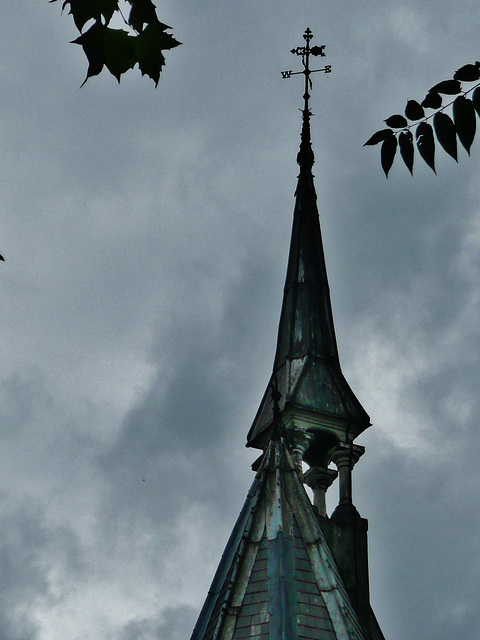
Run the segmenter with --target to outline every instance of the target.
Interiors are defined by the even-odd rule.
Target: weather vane
[[[303,74],[305,77],[305,92],[303,97],[305,101],[304,114],[309,114],[308,108],[309,90],[312,86],[312,82],[310,78],[311,73],[323,71],[325,73],[331,73],[331,65],[327,65],[320,69],[310,69],[309,62],[310,55],[325,57],[325,45],[310,47],[310,41],[314,35],[308,27],[303,36],[306,42],[306,46],[295,48],[291,50],[291,53],[302,57],[302,62],[304,67],[303,71],[295,72],[291,70],[281,72],[283,79],[287,79],[294,75],[298,75]]]

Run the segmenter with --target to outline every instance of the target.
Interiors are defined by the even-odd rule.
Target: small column
[[[358,445],[341,443],[332,453],[330,457],[337,467],[339,475],[339,505],[352,504],[352,492],[351,471],[358,460],[365,451],[365,447]]]
[[[302,464],[305,453],[313,437],[311,433],[298,429],[294,429],[291,433],[291,437],[293,458],[300,478],[303,482],[303,471]]]
[[[303,482],[313,490],[314,499],[313,503],[317,508],[321,516],[326,516],[326,492],[336,478],[338,474],[336,470],[320,467],[311,467],[304,475]]]

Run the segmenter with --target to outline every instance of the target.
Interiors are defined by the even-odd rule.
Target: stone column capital
[[[326,500],[325,498],[327,490],[336,478],[339,473],[335,470],[326,468],[317,466],[318,467],[311,467],[304,475],[303,482],[312,489],[314,498],[313,503],[317,508],[321,516],[326,516]]]
[[[305,453],[308,448],[313,437],[312,433],[294,428],[288,430],[287,440],[291,443],[291,448],[296,466],[301,478],[303,476],[302,467],[302,463]]]
[[[313,490],[320,489],[326,491],[337,477],[338,473],[337,470],[320,467],[311,467],[304,475],[304,483]]]
[[[340,443],[330,454],[330,458],[339,469],[346,466],[352,469],[359,459],[365,452],[365,447],[360,445]]]
[[[365,450],[364,446],[344,443],[340,443],[333,451],[330,455],[331,460],[336,464],[339,472],[339,505],[352,504],[352,469]]]

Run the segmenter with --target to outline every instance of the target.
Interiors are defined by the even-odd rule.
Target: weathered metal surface
[[[270,388],[275,378],[278,382],[278,389],[282,397],[280,409],[290,406],[314,413],[320,418],[316,428],[322,430],[321,417],[335,420],[356,436],[370,425],[369,417],[348,384],[341,370],[336,340],[317,204],[317,200],[311,167],[301,165],[297,188],[290,250],[272,376],[247,438],[247,445],[262,448],[264,443],[261,435],[271,426],[273,410]],[[301,146],[311,149],[309,129],[304,127]]]
[[[222,601],[225,597],[229,581],[226,579],[232,574],[235,563],[235,558],[239,556],[242,543],[242,537],[245,531],[251,528],[253,512],[259,496],[258,490],[258,475],[254,480],[223,554],[205,602],[190,640],[206,640],[213,637],[214,629],[213,624],[217,624],[221,611]]]
[[[269,596],[270,628],[269,628],[270,640],[298,640],[296,611],[297,611],[295,568],[295,549],[293,539],[284,536],[281,528],[274,539],[268,541],[268,569],[267,580]]]
[[[191,640],[365,640],[361,628],[319,524],[283,437],[271,442],[260,466],[254,484],[230,539]]]
[[[233,640],[239,640],[246,638],[260,640],[269,640],[269,621],[270,617],[268,609],[269,600],[268,596],[267,579],[267,542],[264,537],[259,547],[255,563],[249,576],[245,576],[246,582],[245,596],[242,603],[238,609],[236,625],[233,636]],[[242,589],[243,585],[238,585]]]
[[[290,251],[272,376],[248,436],[246,444],[264,450],[255,464],[256,477],[225,550],[191,640],[385,640],[370,606],[359,606],[345,570],[341,575],[335,559],[347,557],[351,550],[346,544],[339,553],[329,536],[330,547],[321,525],[327,519],[315,512],[304,489],[301,478],[301,461],[322,469],[323,475],[328,475],[328,465],[340,443],[349,447],[348,468],[351,472],[354,438],[370,425],[369,417],[350,388],[341,370],[336,341],[312,169],[314,157],[310,139],[310,112],[308,106],[309,69],[308,62],[310,32],[306,31],[307,48],[301,51],[305,68],[305,101],[300,151],[297,157],[300,173],[297,186]],[[311,49],[312,55],[324,55],[322,46]],[[317,489],[325,491],[324,477]],[[346,496],[345,475],[341,475]],[[348,485],[349,506],[351,493]]]

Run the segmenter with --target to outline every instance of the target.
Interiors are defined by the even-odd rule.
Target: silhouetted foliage
[[[118,0],[64,0],[62,7],[62,12],[68,4],[72,18],[81,35],[72,42],[81,45],[88,60],[87,75],[82,85],[91,77],[99,74],[105,66],[120,82],[121,75],[138,64],[141,73],[150,77],[157,86],[165,59],[163,52],[180,44],[172,35],[166,32],[170,27],[159,21],[153,0],[126,0],[130,6],[128,17],[124,15]],[[108,26],[113,18],[120,18],[126,28],[115,29]],[[52,3],[58,0],[48,0]]]
[[[480,62],[463,66],[455,72],[453,79],[443,81],[430,88],[421,104],[414,100],[408,100],[403,114],[394,114],[385,120],[388,129],[382,129],[373,134],[364,146],[381,144],[381,164],[387,178],[399,147],[400,154],[409,171],[413,175],[415,148],[412,131],[415,127],[416,146],[421,157],[435,173],[435,138],[443,149],[457,162],[457,138],[469,155],[476,131],[476,116],[480,116],[480,82],[468,89],[463,88],[462,83],[480,81]],[[458,96],[447,104],[443,104],[444,96]],[[444,111],[451,107],[452,117]],[[426,110],[434,110],[434,113],[426,114]],[[433,125],[428,120],[432,120]]]

